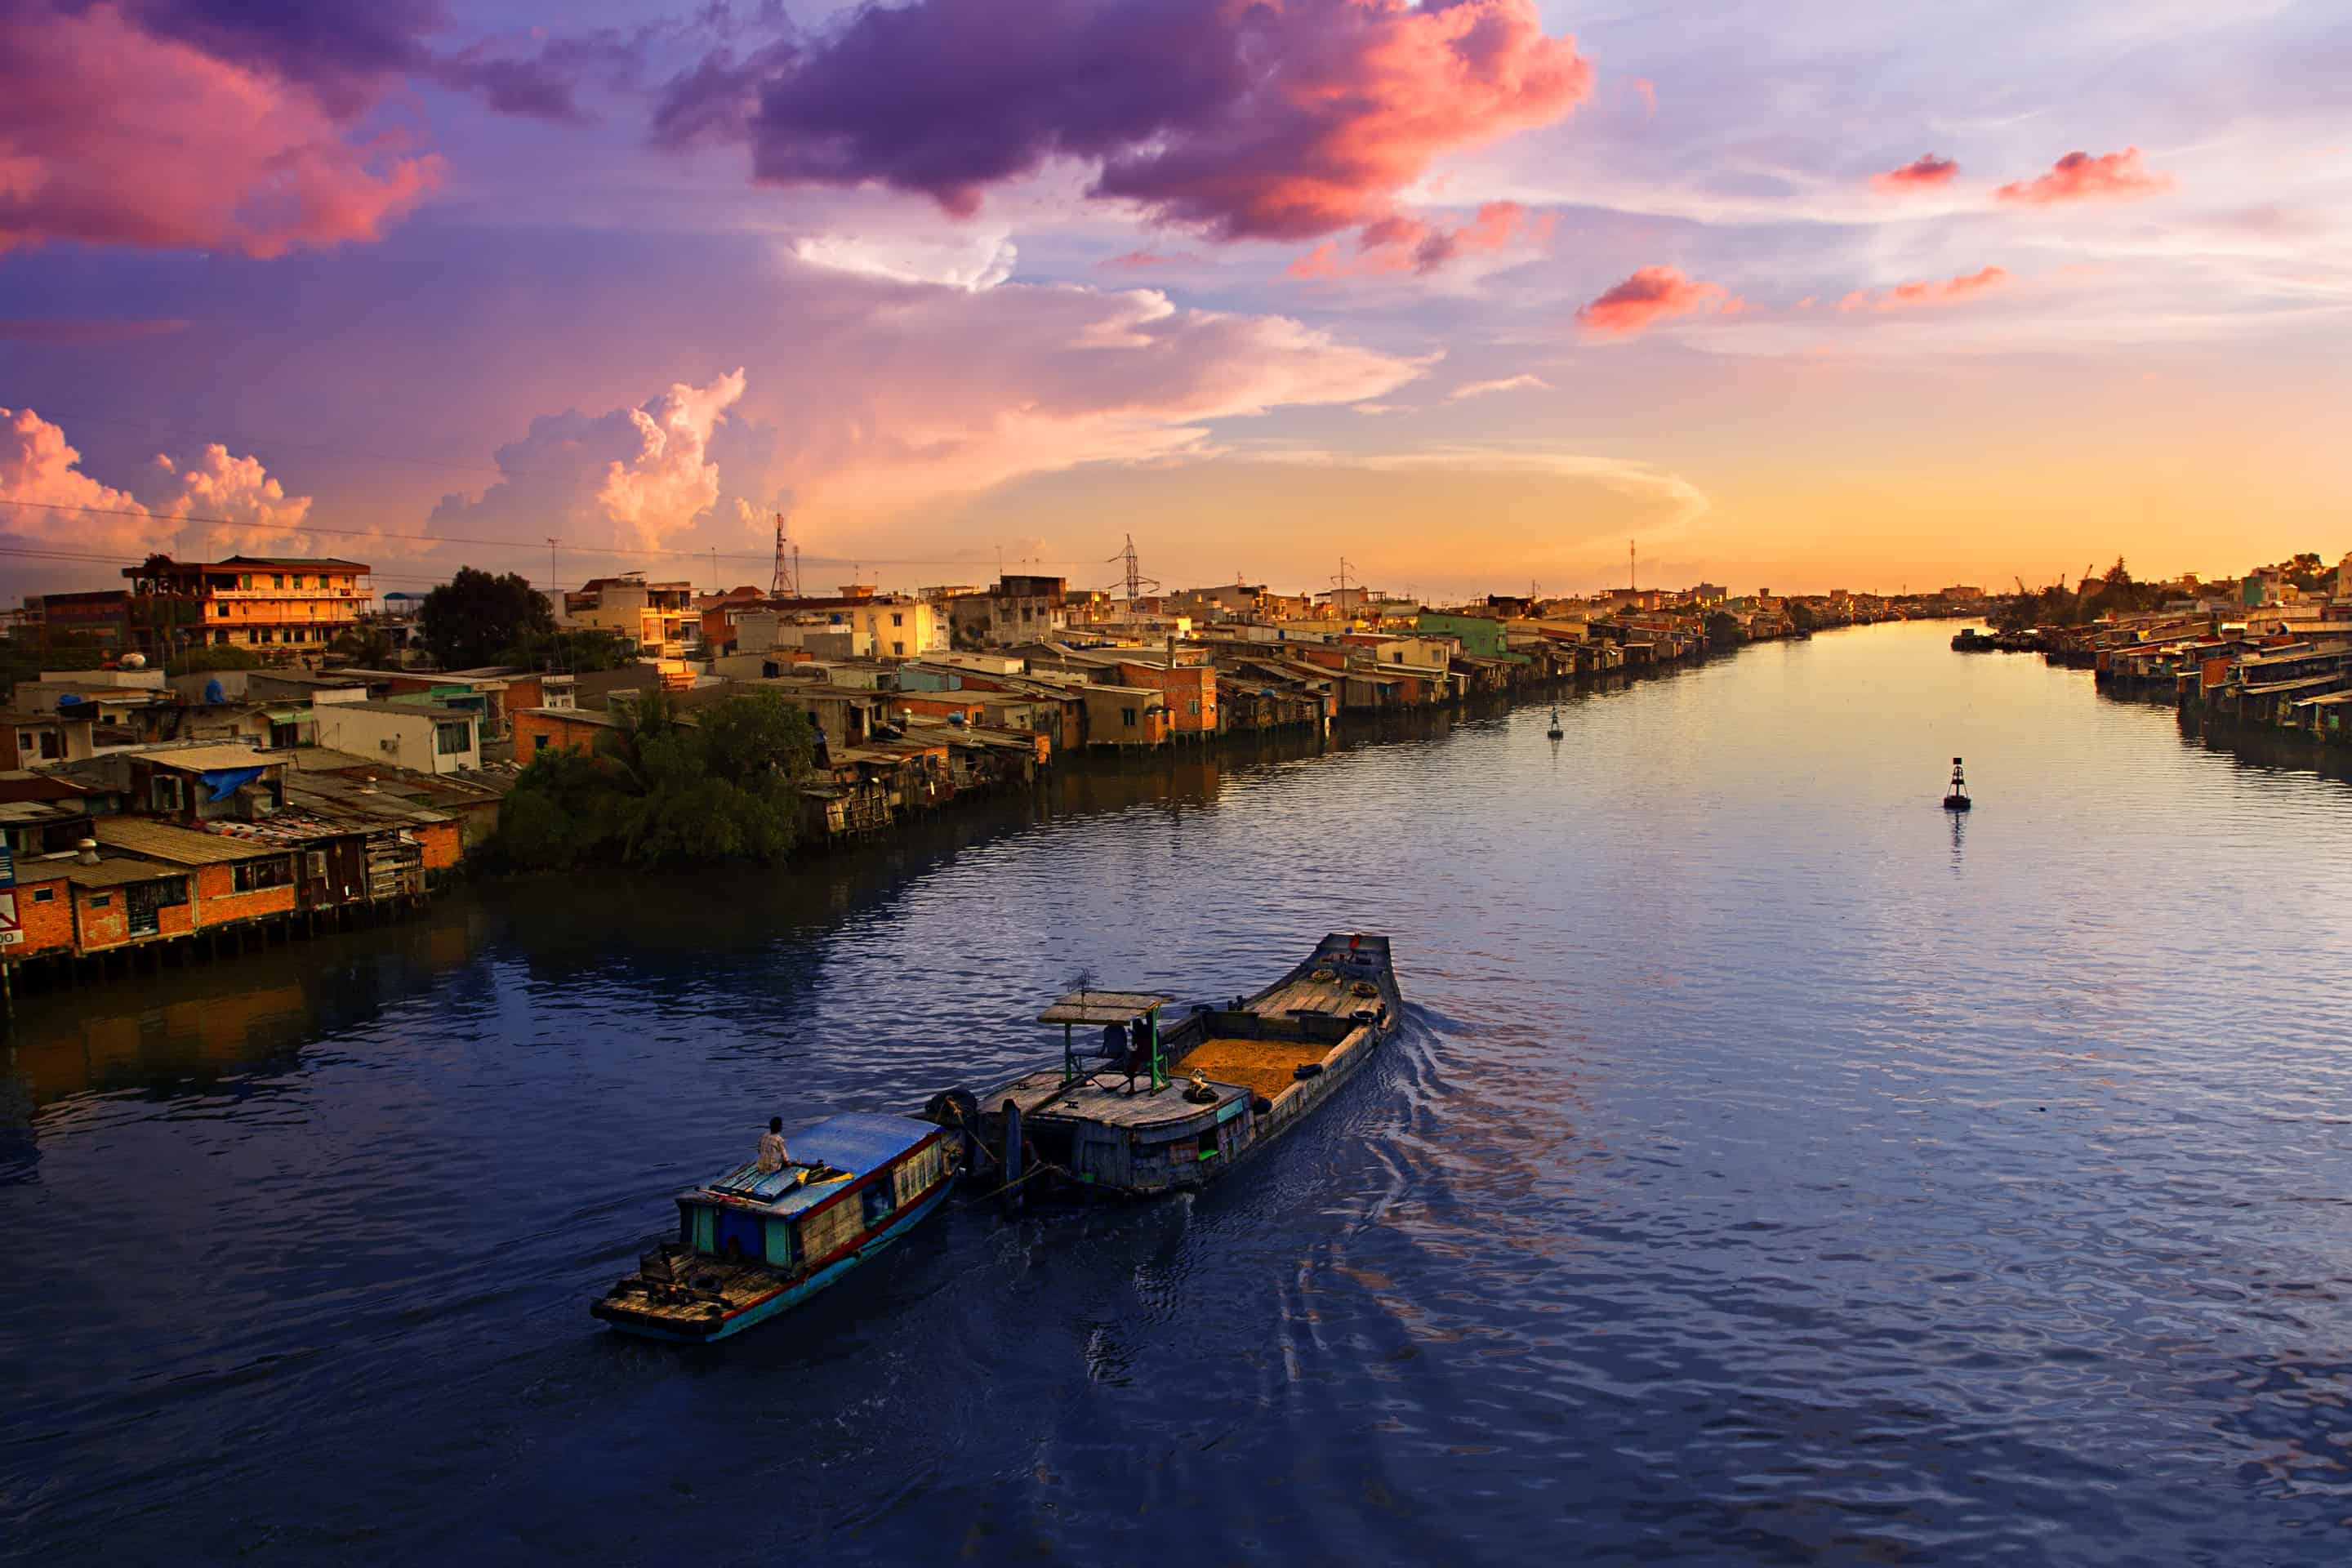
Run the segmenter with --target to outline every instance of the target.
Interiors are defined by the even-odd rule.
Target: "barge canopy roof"
[[[1156,1007],[1171,1005],[1175,998],[1155,993],[1128,993],[1097,991],[1076,991],[1061,998],[1039,1016],[1039,1024],[1103,1025],[1116,1023],[1123,1024]]]
[[[704,1193],[765,1205],[772,1213],[795,1215],[843,1191],[843,1175],[827,1175],[824,1179],[802,1182],[802,1167],[812,1164],[828,1166],[852,1180],[887,1165],[939,1131],[937,1126],[904,1116],[871,1113],[846,1113],[832,1117],[789,1136],[787,1143],[793,1164],[775,1173],[761,1173],[752,1161],[713,1182]]]

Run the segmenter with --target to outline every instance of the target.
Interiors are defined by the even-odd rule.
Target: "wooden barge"
[[[592,1314],[626,1333],[694,1343],[725,1338],[797,1306],[903,1237],[939,1207],[954,1184],[959,1146],[943,1129],[903,1116],[853,1113],[835,1116],[798,1133],[789,1142],[794,1162],[763,1173],[755,1161],[677,1196],[679,1238],[658,1244],[641,1257],[639,1268],[591,1304]]]
[[[925,1115],[967,1135],[969,1167],[1015,1207],[1028,1197],[1150,1196],[1203,1186],[1276,1139],[1340,1089],[1397,1026],[1402,1005],[1386,936],[1334,932],[1277,982],[1229,1005],[1199,1005],[1172,1025],[1162,1017],[1171,1000],[1151,993],[1073,992],[1045,1011],[1039,1021],[1064,1027],[1063,1061],[1021,1075],[978,1096],[956,1089],[934,1097]],[[1100,1029],[1098,1047],[1082,1053],[1078,1028]]]

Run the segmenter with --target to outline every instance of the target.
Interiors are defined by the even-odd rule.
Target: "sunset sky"
[[[2352,6],[2333,3],[1571,5],[1540,0],[926,0],[888,6],[300,0],[0,0],[0,595],[121,584],[116,567],[147,552],[337,553],[375,563],[381,590],[419,589],[467,563],[549,577],[551,535],[565,583],[615,570],[764,584],[773,510],[786,510],[810,584],[982,583],[1003,564],[1108,586],[1126,534],[1169,587],[1234,579],[1325,588],[1345,554],[1358,581],[1424,596],[1621,584],[1636,539],[1645,583],[1808,590],[2044,582],[2125,554],[2140,572],[2229,574],[2299,551],[2352,549]]]

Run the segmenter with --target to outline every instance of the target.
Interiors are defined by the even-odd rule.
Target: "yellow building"
[[[122,572],[131,582],[131,597],[169,605],[170,641],[180,646],[205,644],[315,653],[343,633],[355,629],[373,599],[369,564],[334,559],[257,558],[238,555],[216,563],[180,563],[161,555]]]

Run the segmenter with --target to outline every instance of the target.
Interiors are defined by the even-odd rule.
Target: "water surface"
[[[892,844],[773,875],[507,883],[446,898],[417,923],[31,1002],[0,1085],[0,1227],[14,1265],[0,1306],[0,1554],[124,1562],[938,1561],[2341,1563],[2352,1555],[2352,1100],[2341,971],[2352,943],[2352,787],[2241,763],[2182,739],[2168,711],[2095,699],[2088,677],[2013,656],[1953,656],[1930,625],[1822,635],[1566,702],[1557,745],[1541,704],[1276,752],[1087,773]],[[698,1351],[615,1338],[584,1309],[671,1215],[666,1194],[747,1155],[768,1115],[902,1108],[1054,1050],[1027,1020],[1074,973],[1203,998],[1256,988],[1329,928],[1393,935],[1411,1018],[1381,1064],[1234,1183],[1193,1200],[1020,1221],[958,1212],[792,1320]],[[1936,805],[1951,755],[1966,754],[1980,807],[1957,823]]]

